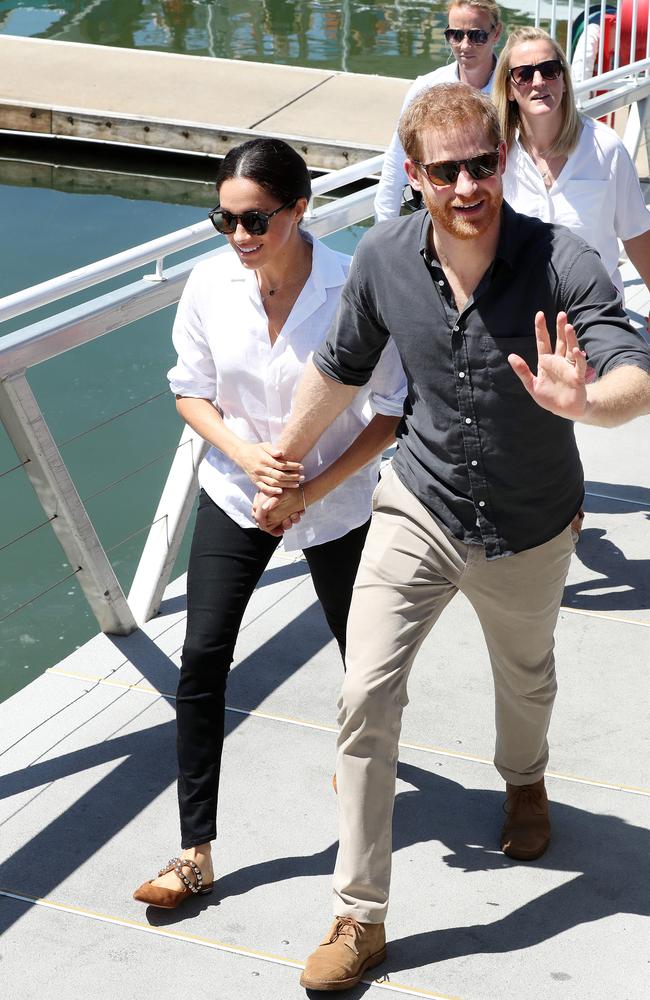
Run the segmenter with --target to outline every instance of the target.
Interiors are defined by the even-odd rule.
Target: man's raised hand
[[[585,383],[587,365],[585,353],[580,350],[574,329],[564,312],[558,313],[556,328],[557,333],[555,350],[552,350],[544,313],[540,311],[535,315],[535,329],[538,357],[537,375],[533,374],[525,360],[516,354],[509,355],[508,361],[528,392],[538,405],[561,417],[572,420],[579,420],[587,409],[587,395]]]

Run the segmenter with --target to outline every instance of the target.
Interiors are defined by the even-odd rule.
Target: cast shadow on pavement
[[[478,901],[472,874],[521,866],[498,851],[504,792],[467,788],[441,775],[410,764],[398,764],[398,779],[413,787],[397,791],[393,827],[394,852],[432,841],[440,841],[448,850],[443,863],[469,877],[457,881],[453,893],[467,895],[466,910],[471,919],[466,925],[420,932],[402,938],[392,937],[387,961],[372,972],[372,978],[463,956],[510,952],[532,947],[574,927],[619,913],[650,914],[650,901],[645,888],[650,882],[650,833],[617,817],[602,815],[555,801],[551,806],[554,835],[550,848],[541,860],[527,863],[525,868],[574,873],[575,877],[486,924],[485,912]],[[282,857],[243,868],[219,878],[214,895],[197,902],[191,913],[184,907],[184,918],[259,887],[296,878],[331,875],[335,863],[337,844],[333,843],[313,854]],[[430,910],[430,896],[419,879],[413,897],[413,885],[393,884],[392,899],[411,893],[410,905],[425,914]],[[329,893],[324,893],[322,913],[305,915],[314,925],[314,947],[327,929],[329,918]],[[170,924],[182,918],[172,912],[148,912],[149,920],[157,925]],[[435,874],[435,859],[426,872]]]
[[[629,611],[650,609],[650,559],[629,559],[617,545],[606,537],[606,530],[599,528],[584,528],[575,552],[583,566],[593,572],[599,574],[596,578],[569,584],[565,587],[563,603],[566,607],[594,611]]]

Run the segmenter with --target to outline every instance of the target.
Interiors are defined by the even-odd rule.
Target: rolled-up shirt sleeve
[[[325,341],[313,356],[314,365],[325,375],[342,384],[362,386],[369,381],[389,340],[389,332],[378,320],[364,293],[362,276],[364,255],[362,242],[357,249],[348,278],[343,290],[336,317]]]
[[[599,377],[616,368],[625,365],[632,365],[650,373],[650,347],[641,334],[632,327],[623,306],[620,295],[612,283],[597,253],[585,244],[583,249],[576,254],[562,281],[560,291],[562,306],[566,311],[570,322],[574,327],[581,347],[586,353],[589,365],[595,369]]]
[[[404,403],[407,393],[407,383],[398,350],[393,339],[390,337],[373,372],[369,382],[370,391],[369,402],[373,412],[377,414],[402,417],[404,408]]]
[[[206,338],[200,312],[200,307],[196,293],[196,282],[193,271],[187,282],[178,306],[173,328],[172,339],[178,356],[176,364],[167,374],[171,390],[175,395],[208,399],[212,401],[216,400],[216,370],[213,356]]]

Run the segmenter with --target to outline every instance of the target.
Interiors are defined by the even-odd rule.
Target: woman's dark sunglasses
[[[485,45],[493,29],[489,31],[482,29],[471,29],[467,30],[448,27],[444,31],[444,37],[449,44],[461,44],[465,36],[471,44],[478,45]]]
[[[217,206],[208,213],[214,227],[220,234],[230,235],[235,232],[239,222],[250,235],[261,236],[267,232],[270,220],[277,214],[296,203],[297,197],[269,213],[257,210],[250,210],[238,215],[229,212]]]
[[[539,72],[544,80],[549,81],[557,79],[562,75],[563,69],[560,59],[553,59],[534,64],[527,64],[510,68],[509,74],[513,81],[518,86],[525,85],[532,82],[535,72]]]
[[[413,161],[424,170],[431,183],[435,186],[448,186],[456,181],[463,166],[469,175],[475,180],[480,180],[492,176],[497,172],[499,161],[499,149],[492,152],[487,152],[465,160],[454,160],[425,164],[418,161]]]

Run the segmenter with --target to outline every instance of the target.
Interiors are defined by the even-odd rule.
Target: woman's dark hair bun
[[[301,197],[311,199],[311,180],[307,166],[303,158],[290,146],[281,139],[260,137],[248,141],[231,149],[226,155],[219,169],[216,180],[217,192],[225,180],[240,177],[253,181],[266,190],[282,204]]]

